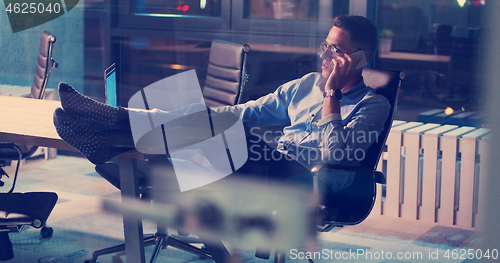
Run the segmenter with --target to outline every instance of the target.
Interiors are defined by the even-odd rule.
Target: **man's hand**
[[[342,56],[338,56],[332,57],[331,64],[331,68],[332,70],[325,84],[324,90],[341,89],[339,90],[344,91],[351,87],[346,87],[352,79],[351,76],[355,70],[356,66],[361,58],[359,56],[354,60],[347,54],[343,54]],[[332,114],[340,114],[340,102],[336,100],[332,97],[326,97],[323,104],[322,118],[326,117]]]
[[[355,71],[356,65],[360,62],[361,57],[357,57],[353,60],[350,55],[346,54],[341,55],[332,57],[331,63],[331,67],[332,71],[328,78],[325,86],[325,90],[336,89],[343,89],[348,83],[350,79],[351,74]]]

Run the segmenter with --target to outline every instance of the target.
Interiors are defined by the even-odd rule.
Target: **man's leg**
[[[128,115],[126,110],[121,107],[113,107],[94,100],[77,92],[76,90],[67,83],[61,82],[59,85],[58,89],[62,107],[66,113],[84,119],[90,119],[97,122],[114,129],[119,129],[123,128],[123,125],[128,125]]]
[[[106,163],[101,165],[96,165],[95,169],[98,174],[109,182],[114,186],[120,190],[120,181],[118,161],[117,158],[113,158],[113,159]],[[151,169],[148,161],[142,160],[135,160],[136,164],[134,167],[134,172],[139,180],[139,187],[147,186],[151,185],[150,175]]]
[[[256,131],[250,132],[251,128],[245,126],[247,150],[248,152],[248,161],[239,169],[234,173],[238,176],[245,176],[245,177],[275,180],[282,180],[295,174],[308,173],[308,169],[296,162],[293,157],[284,154],[278,151],[273,144],[275,138],[268,138]]]
[[[107,126],[100,122],[89,119],[84,119],[68,114],[62,109],[58,108],[54,113],[53,120],[58,134],[61,138],[81,152],[88,160],[95,164],[102,164],[108,161],[115,156],[126,151],[133,149],[134,145],[129,126],[121,125],[122,129],[117,129],[113,127]]]

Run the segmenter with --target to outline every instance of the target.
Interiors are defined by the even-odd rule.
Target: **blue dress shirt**
[[[296,157],[299,162],[310,167],[318,162],[354,166],[358,165],[370,145],[378,140],[378,134],[383,131],[384,125],[390,110],[390,104],[384,96],[376,94],[372,88],[366,86],[363,80],[344,93],[341,102],[341,115],[333,114],[321,119],[324,96],[319,84],[324,78],[318,73],[309,73],[301,78],[293,80],[278,87],[276,91],[256,100],[234,106],[225,106],[212,109],[217,112],[230,111],[239,115],[245,124],[250,127],[283,125],[288,124],[284,129],[279,139],[277,149],[281,152]]]

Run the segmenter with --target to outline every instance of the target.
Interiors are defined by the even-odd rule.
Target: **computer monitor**
[[[117,87],[116,82],[117,84],[116,73],[116,67],[114,62],[113,64],[106,69],[104,74],[105,78],[105,98],[106,104],[115,107],[117,106]]]

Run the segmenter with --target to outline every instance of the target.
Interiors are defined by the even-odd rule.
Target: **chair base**
[[[161,250],[166,248],[169,246],[194,254],[207,259],[212,259],[212,255],[207,251],[196,247],[189,243],[200,243],[199,239],[191,237],[173,236],[169,234],[157,233],[158,234],[146,236],[143,241],[145,246],[155,245],[151,258],[149,262],[154,263],[156,260]],[[92,259],[86,260],[85,263],[96,263],[99,256],[110,254],[122,251],[125,251],[125,244],[121,244],[116,246],[115,246],[96,251],[94,251]]]

